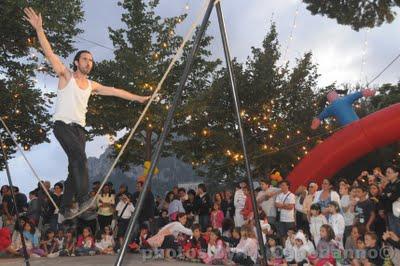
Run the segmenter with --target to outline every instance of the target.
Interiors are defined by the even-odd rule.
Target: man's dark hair
[[[61,188],[62,190],[63,188],[63,184],[60,182],[59,182],[55,184],[54,187],[55,188],[57,186]]]
[[[283,180],[279,182],[278,185],[282,185],[280,184],[285,183],[289,188],[290,186],[290,182],[287,180]]]
[[[208,191],[206,189],[206,187],[204,183],[202,183],[198,185],[198,188],[202,190],[204,192]]]
[[[186,194],[186,192],[185,188],[180,188],[179,187],[178,192],[185,192]]]
[[[80,57],[83,53],[87,53],[91,55],[92,55],[90,51],[86,50],[81,50],[77,52],[73,60],[73,71],[76,71],[77,70],[77,66],[75,65],[75,61],[79,61]],[[94,64],[93,65],[94,67]]]
[[[261,178],[260,183],[263,183],[270,186],[271,184],[271,180],[269,179],[262,179]]]

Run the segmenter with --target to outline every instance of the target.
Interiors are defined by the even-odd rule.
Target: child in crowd
[[[284,246],[284,253],[286,254],[290,254],[292,251],[294,247],[295,241],[294,236],[295,238],[295,230],[293,229],[289,229],[287,232],[287,237]]]
[[[199,256],[205,264],[226,264],[227,260],[227,251],[225,243],[222,240],[220,231],[217,229],[213,229],[210,234],[210,240],[208,244],[207,251],[208,252],[201,252],[200,251]]]
[[[111,229],[109,226],[105,226],[107,227],[104,227],[104,230],[101,235],[101,241],[96,243],[95,245],[98,250],[101,253],[99,254],[114,255],[114,246],[115,246],[113,234]]]
[[[62,230],[58,230],[57,234],[55,238],[55,239],[57,242],[58,246],[58,250],[62,250],[64,243],[64,231]]]
[[[212,210],[210,214],[210,222],[213,228],[214,229],[218,229],[222,234],[222,223],[224,219],[224,215],[222,211],[220,209],[220,204],[218,203],[214,203],[213,206]]]
[[[55,238],[55,234],[53,230],[48,230],[45,235],[42,241],[41,242],[41,247],[45,252],[44,256],[45,255],[47,257],[58,257],[59,255],[58,250],[59,252],[59,246],[58,242]]]
[[[162,210],[161,213],[160,217],[158,218],[157,223],[158,228],[162,228],[163,227],[169,223],[168,211],[166,210]]]
[[[279,238],[277,236],[273,235],[268,237],[266,245],[266,252],[267,262],[269,266],[284,265],[286,264],[286,260],[284,258],[283,254],[283,250],[280,244]]]
[[[193,262],[198,262],[200,252],[206,252],[207,250],[207,243],[203,237],[201,235],[201,228],[199,224],[194,224],[192,228],[193,233],[193,237],[189,240],[187,242],[183,247],[185,258]]]
[[[23,235],[25,239],[25,243],[27,248],[28,254],[33,257],[42,257],[46,255],[44,250],[40,248],[39,238],[37,234],[36,233],[35,225],[29,221],[26,221],[23,227]],[[22,244],[19,249],[20,254],[23,255],[23,254]]]
[[[88,255],[92,256],[96,254],[95,242],[90,228],[89,227],[85,227],[82,232],[82,235],[78,236],[75,253],[78,256],[83,256]]]
[[[227,245],[231,248],[236,247],[240,241],[241,237],[240,231],[241,231],[239,227],[236,227],[232,229],[231,233],[231,237],[223,237],[223,239]]]
[[[288,265],[293,264],[300,266],[304,265],[309,263],[308,262],[307,257],[313,253],[314,251],[314,247],[309,245],[308,242],[309,242],[303,232],[299,231],[294,237],[294,243],[292,252],[288,254],[291,260]]]
[[[130,245],[129,243],[129,248],[134,252],[138,251],[141,249],[146,249],[150,248],[150,247],[147,241],[150,237],[150,235],[148,227],[146,225],[142,225],[141,229],[140,227],[140,232],[138,237],[134,239],[132,243]]]
[[[362,265],[383,265],[384,259],[382,256],[381,250],[379,246],[378,241],[377,235],[373,232],[369,232],[365,233],[364,241],[365,245],[365,257],[361,259],[357,260],[353,260],[353,264],[351,264],[355,266]]]
[[[335,238],[341,245],[343,248],[343,238],[345,227],[345,223],[343,215],[340,212],[340,207],[338,203],[334,201],[332,201],[328,203],[328,211],[330,215],[328,220],[329,224],[332,228],[335,234]]]
[[[320,239],[320,229],[323,224],[327,224],[328,222],[325,216],[321,212],[321,208],[319,204],[315,203],[311,205],[310,210],[309,223],[310,221],[310,232],[315,245],[316,246],[317,246]]]
[[[316,251],[316,256],[315,254],[308,256],[309,261],[314,265],[336,265],[336,261],[334,255],[340,254],[341,252],[340,246],[339,242],[335,238],[335,234],[331,226],[327,224],[323,224],[320,229],[320,239],[317,246]]]
[[[73,230],[70,229],[66,231],[64,240],[62,248],[60,252],[60,256],[75,256],[75,241],[74,237]]]
[[[241,239],[239,243],[236,248],[231,248],[230,250],[233,254],[232,261],[240,265],[253,265],[257,263],[258,255],[258,243],[256,237],[255,232],[253,227],[249,225],[243,225],[241,228]]]
[[[213,226],[207,226],[206,228],[206,232],[203,233],[203,237],[206,241],[208,243],[210,239],[210,235],[213,228],[211,227]]]

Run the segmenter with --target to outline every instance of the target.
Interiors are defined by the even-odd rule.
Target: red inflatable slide
[[[371,114],[357,121],[350,124],[337,132],[320,144],[315,147],[308,155],[304,157],[288,176],[288,179],[291,183],[292,191],[301,185],[306,185],[310,180],[314,180],[320,184],[324,178],[330,178],[342,168],[366,154],[376,149],[390,144],[396,141],[400,140],[400,103],[398,103]]]

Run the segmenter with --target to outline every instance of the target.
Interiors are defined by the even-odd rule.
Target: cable
[[[59,209],[57,205],[54,201],[52,197],[50,195],[47,189],[44,185],[43,182],[38,175],[27,158],[25,154],[20,146],[15,139],[10,130],[2,118],[0,116],[0,120],[10,137],[22,155],[24,159],[27,163],[33,174],[38,181],[40,185],[45,192],[52,204],[58,212]]]

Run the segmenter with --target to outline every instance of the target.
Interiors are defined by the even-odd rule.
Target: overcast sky
[[[222,0],[222,6],[225,17],[232,55],[243,63],[250,54],[251,46],[259,47],[269,28],[271,19],[276,23],[283,54],[289,44],[287,59],[292,62],[306,52],[311,51],[313,55],[313,61],[319,65],[318,71],[321,75],[319,82],[320,87],[334,82],[354,84],[359,81],[369,80],[384,68],[399,52],[399,38],[400,19],[391,24],[387,24],[369,31],[363,30],[359,32],[353,31],[349,26],[340,26],[333,20],[320,16],[312,16],[298,0],[283,0],[279,1],[265,0],[232,0],[226,1]],[[122,9],[118,7],[116,0],[106,1],[84,1],[85,20],[80,27],[86,31],[80,36],[112,48],[112,44],[108,37],[107,27],[118,28],[123,26],[120,20]],[[26,155],[39,175],[45,180],[49,180],[53,183],[61,179],[65,179],[67,175],[67,158],[52,134],[51,143],[35,146]],[[160,0],[158,12],[162,17],[178,15],[186,11],[184,6],[189,5],[188,18],[179,27],[178,32],[182,35],[187,31],[203,2],[199,0]],[[23,192],[27,193],[35,187],[37,182],[19,153],[10,162],[10,169],[14,182]],[[77,38],[76,48],[90,50],[94,55],[96,61],[112,58],[112,51]],[[208,33],[215,37],[211,49],[214,56],[223,59],[223,51],[219,36],[217,18],[214,11],[211,17],[211,25]],[[107,145],[106,137],[99,137],[87,144],[87,156],[99,156]],[[397,82],[399,77],[397,70],[400,63],[396,63],[375,82],[376,85],[388,82]],[[49,90],[56,91],[56,81],[48,76],[38,75],[38,86],[45,87]],[[5,172],[0,172],[0,184],[6,183],[6,177]],[[297,7],[298,11],[295,28],[292,27]],[[292,28],[293,32],[293,40],[288,42]],[[64,61],[69,64],[73,58],[69,57]],[[362,77],[361,72],[363,60],[365,63]]]

